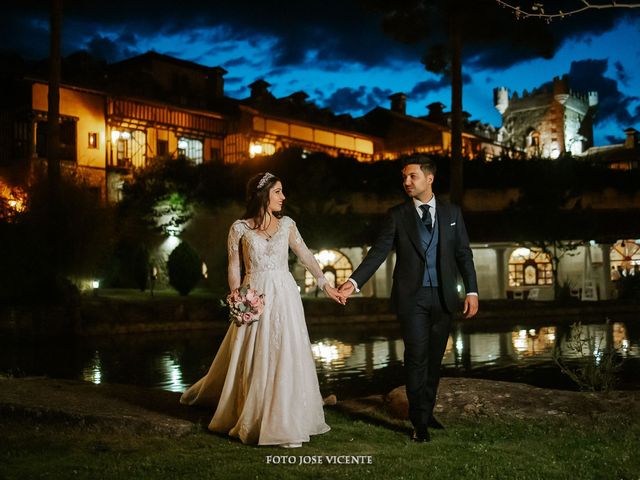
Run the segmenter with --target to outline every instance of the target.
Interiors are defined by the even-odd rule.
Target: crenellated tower
[[[567,153],[580,154],[593,144],[593,120],[598,102],[598,93],[594,91],[583,93],[573,91],[570,87],[570,79],[566,74],[561,77],[556,77],[550,82],[530,92],[524,90],[520,96],[516,91],[511,95],[506,87],[494,88],[494,105],[502,116],[502,126],[499,133],[499,139],[504,145],[525,152],[528,157],[556,158]]]

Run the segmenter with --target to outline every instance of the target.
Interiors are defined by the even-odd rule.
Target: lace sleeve
[[[320,266],[314,256],[304,242],[300,234],[294,221],[292,219],[289,229],[289,246],[303,265],[313,276],[316,280],[319,288],[323,290],[327,282],[327,280],[324,275]]]
[[[240,244],[244,231],[244,226],[240,221],[236,221],[231,227],[229,231],[227,249],[228,247],[228,280],[230,292],[240,287],[241,281],[240,249],[241,243]]]

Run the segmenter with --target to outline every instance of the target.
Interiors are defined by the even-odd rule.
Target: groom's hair
[[[419,165],[422,170],[425,174],[431,174],[435,176],[437,169],[435,160],[431,157],[427,155],[420,154],[416,154],[407,156],[401,159],[401,169],[408,165],[415,164]]]

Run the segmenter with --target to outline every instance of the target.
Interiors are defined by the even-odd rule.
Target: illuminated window
[[[113,129],[111,132],[111,136],[113,155],[113,162],[116,166],[125,168],[136,167],[144,167],[146,163],[146,134],[142,131],[132,130],[132,131]]]
[[[203,161],[203,142],[199,140],[182,137],[178,139],[178,156],[186,158],[189,161],[195,164],[201,164]]]
[[[332,286],[340,285],[345,282],[349,278],[353,271],[353,267],[348,258],[343,253],[338,250],[322,250],[314,255],[316,259],[322,268],[324,275]],[[316,287],[316,282],[314,277],[307,271],[305,277],[305,293],[312,292]]]
[[[91,149],[95,149],[99,148],[98,141],[98,134],[94,132],[89,132],[88,135],[88,148]]]
[[[258,156],[264,156],[273,155],[275,152],[275,145],[269,143],[257,142],[251,142],[249,146],[249,154],[251,158]]]
[[[634,240],[629,239],[625,240],[621,240],[611,247],[610,256],[611,268],[612,266],[611,274],[612,280],[618,280],[623,276],[636,275],[640,275],[640,240]]]
[[[510,256],[508,267],[509,271],[509,286],[514,287],[543,285],[553,285],[553,280],[552,265],[548,255],[538,250],[525,248],[517,248]]]

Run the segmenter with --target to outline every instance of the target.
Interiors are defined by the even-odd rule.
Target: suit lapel
[[[413,201],[410,201],[405,204],[403,211],[403,219],[408,236],[410,240],[423,260],[424,260],[424,253],[416,219],[417,213]]]
[[[439,243],[439,247],[447,244],[447,239],[450,229],[450,215],[446,204],[437,200],[436,197],[436,214],[437,220],[439,224],[439,233],[438,237]]]

